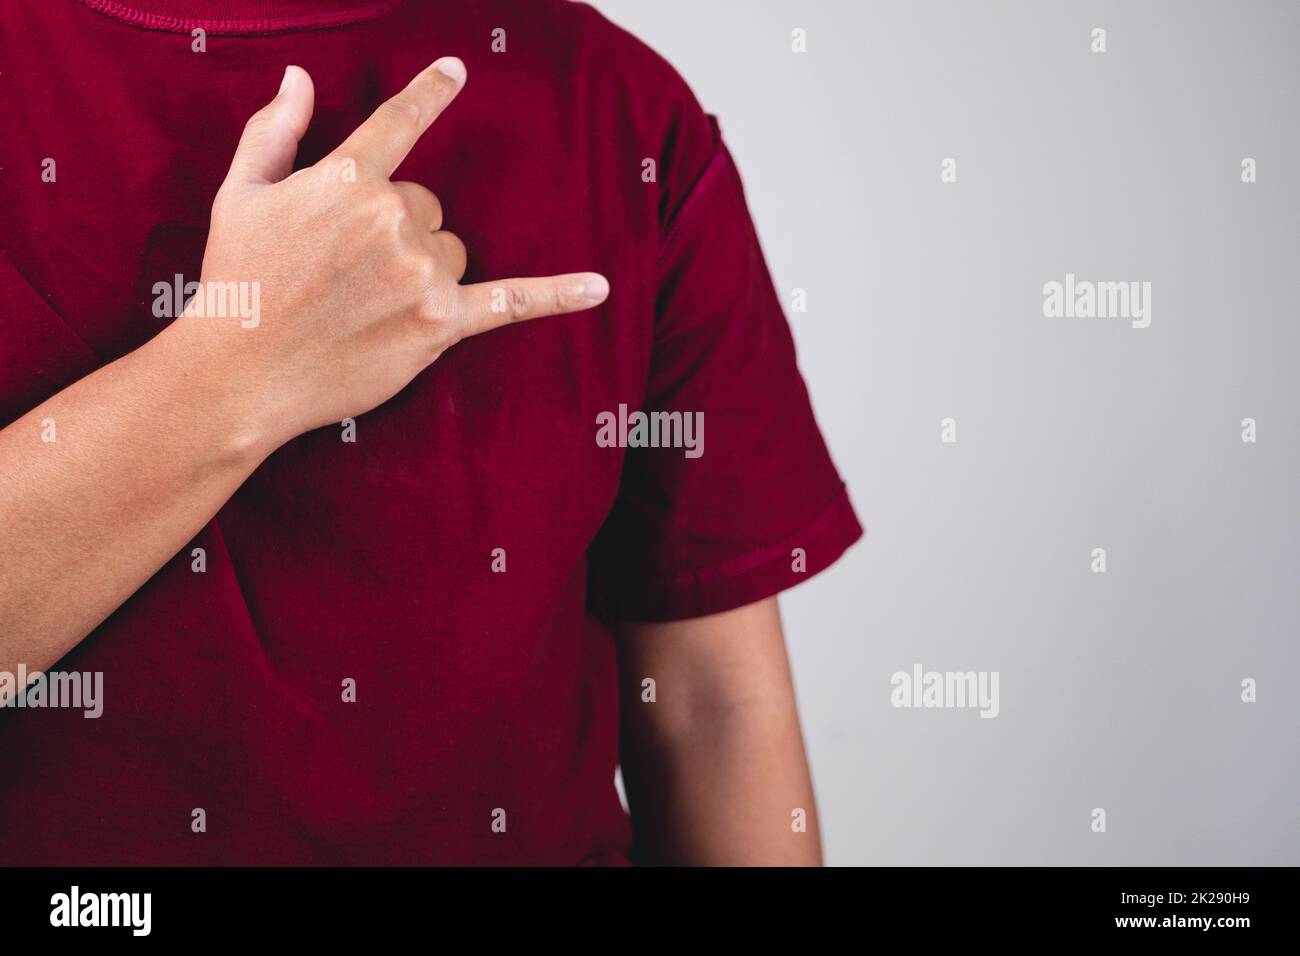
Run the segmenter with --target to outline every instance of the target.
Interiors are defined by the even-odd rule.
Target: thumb
[[[279,91],[273,100],[250,117],[243,131],[226,179],[227,184],[256,184],[263,185],[280,181],[291,173],[299,141],[305,133],[313,113],[314,91],[312,80],[306,71],[296,66],[288,66]]]

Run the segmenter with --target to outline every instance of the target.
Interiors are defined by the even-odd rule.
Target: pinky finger
[[[505,279],[462,286],[463,313],[466,323],[465,336],[475,335],[505,325],[537,318],[586,310],[604,302],[610,291],[608,280],[596,273],[577,273],[546,277]]]

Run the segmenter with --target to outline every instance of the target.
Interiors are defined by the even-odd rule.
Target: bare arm
[[[442,205],[426,188],[388,179],[413,145],[459,92],[466,76],[461,61],[446,57],[422,72],[319,164],[292,173],[295,150],[311,119],[315,93],[307,73],[290,67],[278,96],[250,119],[214,205],[200,283],[257,285],[260,305],[257,318],[182,316],[145,346],[69,387],[0,432],[0,670],[39,672],[57,661],[133,593],[205,524],[265,457],[295,435],[360,414],[388,400],[458,340],[511,322],[591,308],[608,295],[604,278],[588,273],[461,286],[467,255],[459,239],[442,229]]]
[[[821,865],[821,852],[811,780],[806,760],[776,597],[731,611],[698,619],[660,624],[624,624],[620,629],[620,682],[623,697],[621,763],[636,835],[636,859],[641,863],[695,865]],[[644,702],[643,680],[654,679],[656,702]]]
[[[33,673],[47,669],[125,600],[206,523],[271,449],[257,441],[255,426],[231,391],[213,377],[214,369],[185,350],[179,336],[163,333],[144,347],[65,389],[0,432],[3,493],[0,505],[0,671],[15,672],[21,662]]]

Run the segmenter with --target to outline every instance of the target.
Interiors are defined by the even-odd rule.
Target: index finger
[[[355,159],[360,164],[368,165],[385,177],[390,177],[421,136],[459,92],[465,82],[466,72],[463,62],[455,57],[443,57],[424,69],[400,92],[380,105],[331,155]]]

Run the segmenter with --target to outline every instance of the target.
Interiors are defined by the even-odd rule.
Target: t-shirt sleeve
[[[795,585],[832,564],[863,532],[817,425],[797,363],[793,340],[748,212],[741,179],[714,117],[700,114],[702,138],[711,142],[685,188],[668,186],[657,261],[655,336],[642,412],[679,412],[704,428],[694,458],[679,447],[627,447],[618,497],[591,550],[591,596],[596,613],[609,620],[667,621],[717,613],[763,599]],[[679,158],[676,167],[691,168]]]

